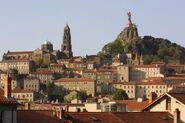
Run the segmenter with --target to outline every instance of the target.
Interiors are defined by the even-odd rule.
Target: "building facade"
[[[58,86],[62,86],[64,89],[69,90],[73,90],[84,91],[89,95],[95,96],[96,92],[96,81],[94,79],[86,78],[61,78],[59,79],[54,81],[54,84]]]

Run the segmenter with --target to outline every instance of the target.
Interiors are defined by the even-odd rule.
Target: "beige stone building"
[[[17,69],[20,75],[21,74],[28,74],[32,71],[33,67],[33,61],[27,60],[2,60],[4,61],[0,61],[0,70],[6,71],[12,69]]]
[[[119,83],[114,83],[113,86],[114,89],[120,89],[125,90],[125,91],[127,94],[129,98],[133,99],[142,98],[147,99],[145,98],[149,99],[151,95],[152,92],[155,92],[156,93],[158,97],[163,94],[167,92],[168,92],[168,87],[166,83],[162,82],[128,82],[130,83],[124,82],[126,83],[121,82]]]
[[[54,78],[55,80],[55,72],[50,71],[46,70],[37,70],[39,71],[32,72],[30,75],[30,76],[38,78],[40,81],[40,82],[44,83],[48,82],[52,82],[53,80]]]
[[[24,90],[31,90],[37,92],[39,92],[40,88],[40,80],[38,78],[34,77],[26,77],[28,78],[24,79]]]
[[[34,51],[9,51],[3,55],[3,60],[12,60],[27,59],[32,60],[33,52]]]
[[[163,73],[164,75],[164,66],[162,65],[121,65],[117,67],[118,79],[118,81],[124,82],[127,81],[125,82],[134,81],[140,81],[146,78],[151,77],[155,77],[162,76]]]
[[[16,90],[12,90],[11,95],[11,97],[15,98],[19,103],[24,102],[31,102],[35,101],[36,97],[36,93],[33,91],[29,90],[15,89]]]
[[[59,79],[54,81],[54,84],[58,86],[62,86],[64,89],[71,90],[86,91],[87,94],[90,95],[95,96],[96,92],[96,81],[94,79],[88,78],[61,78]]]

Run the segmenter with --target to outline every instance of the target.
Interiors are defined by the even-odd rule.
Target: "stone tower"
[[[72,50],[71,39],[70,29],[68,25],[69,24],[67,24],[64,29],[63,40],[62,47],[61,45],[61,50],[64,56],[64,58],[72,58],[73,56]]]
[[[122,32],[118,35],[117,39],[119,39],[123,41],[124,42],[129,42],[136,37],[138,37],[138,33],[136,25],[133,24],[131,20],[131,12],[129,12],[127,13],[128,17],[128,22],[127,27],[124,28]]]

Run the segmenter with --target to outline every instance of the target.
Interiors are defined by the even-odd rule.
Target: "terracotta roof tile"
[[[15,89],[11,91],[13,92],[11,93],[33,93],[35,91],[29,90],[19,89]]]
[[[44,71],[36,71],[31,74],[54,74],[54,72],[50,71],[42,70]]]
[[[120,119],[124,121],[126,123],[173,123],[173,120],[171,115],[167,112],[130,112],[118,113],[114,112],[116,113],[112,113]]]
[[[13,55],[16,54],[14,55],[19,54],[32,54],[34,52],[32,51],[15,51],[11,52],[9,52],[7,53]]]
[[[92,123],[96,122],[101,123],[173,123],[173,119],[171,118],[172,116],[167,112],[111,112],[86,112],[88,113],[81,112],[83,113],[79,112],[81,113],[68,113],[76,122],[83,123]]]
[[[70,82],[77,81],[81,81],[94,82],[94,79],[90,78],[60,78],[60,79],[53,81],[56,82]]]
[[[185,104],[185,93],[167,93],[178,100],[184,104]]]
[[[17,102],[12,98],[6,98],[4,95],[4,90],[3,92],[2,88],[0,88],[0,102],[1,106],[3,104],[17,104]]]
[[[54,117],[52,113],[54,112],[51,110],[18,110],[17,113],[17,122],[20,123],[71,123],[68,121],[59,119],[59,118]]]
[[[136,110],[141,111],[149,104],[149,100],[144,100],[146,101],[139,102],[136,100],[117,100],[114,102],[120,103],[127,104],[129,110]]]

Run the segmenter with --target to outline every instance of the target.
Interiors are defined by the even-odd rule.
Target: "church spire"
[[[71,39],[70,29],[67,23],[64,29],[63,40],[63,42],[61,48],[61,49],[63,53],[65,58],[72,58],[73,56],[72,50]]]

